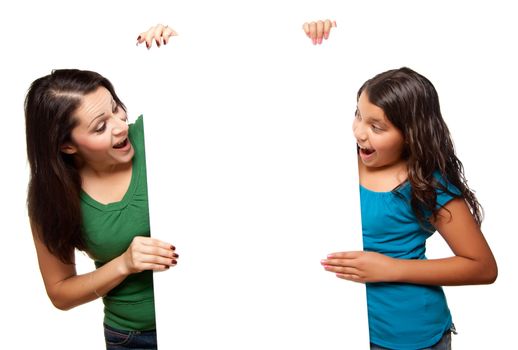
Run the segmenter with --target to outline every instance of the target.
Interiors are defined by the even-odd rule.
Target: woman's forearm
[[[89,273],[78,275],[73,275],[56,282],[51,285],[46,284],[47,292],[54,306],[62,310],[67,310],[96,299],[106,294],[118,285],[129,275],[125,270],[124,265],[121,261],[122,257],[118,257],[99,268]]]

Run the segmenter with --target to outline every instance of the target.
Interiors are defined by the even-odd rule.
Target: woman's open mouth
[[[118,149],[124,148],[129,143],[128,138],[125,138],[124,140],[114,145],[113,148]]]

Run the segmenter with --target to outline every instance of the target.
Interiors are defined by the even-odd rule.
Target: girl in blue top
[[[464,176],[462,164],[456,156],[450,134],[441,114],[437,92],[428,79],[407,67],[382,73],[365,82],[358,92],[353,130],[357,143],[364,251],[350,251],[329,254],[322,262],[324,269],[343,279],[366,284],[371,349],[451,349],[450,334],[452,319],[441,286],[493,283],[497,276],[497,266],[492,253],[481,231],[482,209]],[[448,258],[427,260],[425,254],[425,241],[436,229],[450,246],[454,255]]]

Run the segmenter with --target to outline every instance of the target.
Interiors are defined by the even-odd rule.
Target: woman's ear
[[[77,148],[72,144],[68,142],[61,146],[61,151],[64,153],[72,155],[73,154],[77,153]]]

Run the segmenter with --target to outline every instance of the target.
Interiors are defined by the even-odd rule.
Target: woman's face
[[[62,151],[68,154],[73,154],[77,156],[81,162],[83,166],[88,166],[98,171],[108,171],[118,165],[130,162],[134,154],[134,150],[128,138],[128,129],[126,112],[115,102],[110,92],[105,88],[101,86],[91,93],[84,95],[81,104],[73,114],[72,117],[76,119],[77,123],[76,127],[72,130],[70,142],[62,146]]]

